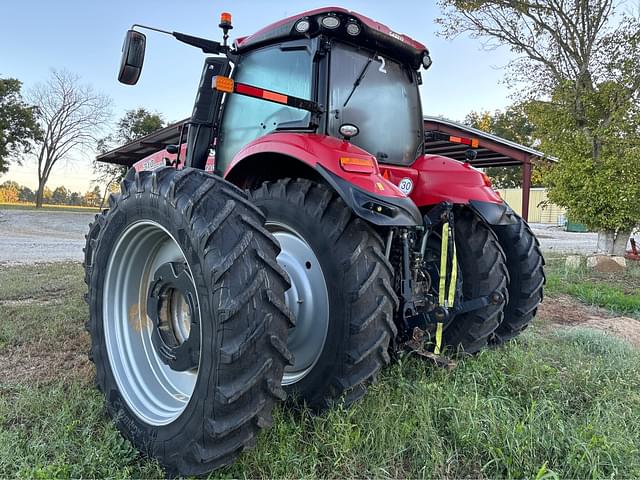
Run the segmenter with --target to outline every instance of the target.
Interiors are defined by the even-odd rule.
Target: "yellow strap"
[[[442,340],[443,332],[443,325],[442,321],[437,323],[436,338],[436,343],[434,351],[435,354],[438,355],[441,353]]]
[[[449,235],[448,222],[445,222],[442,227],[441,250],[440,272],[439,291],[439,305],[445,305],[446,283],[447,259],[448,251],[448,237]]]
[[[449,286],[449,303],[448,308],[452,308],[454,306],[456,289],[457,281],[457,262],[456,247],[454,242],[453,246],[452,259],[452,271]]]
[[[448,249],[449,226],[448,222],[444,222],[442,229],[441,248],[440,276],[439,287],[439,305],[445,305],[447,261]],[[435,355],[439,355],[441,351],[442,343],[443,326],[442,322],[438,322],[437,325],[435,339],[436,342],[434,350]]]

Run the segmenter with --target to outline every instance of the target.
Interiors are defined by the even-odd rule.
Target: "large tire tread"
[[[512,225],[494,227],[497,236],[505,252],[510,276],[509,292],[510,299],[505,309],[504,320],[497,329],[493,341],[494,345],[503,343],[515,337],[528,327],[535,317],[539,305],[543,299],[543,288],[546,281],[544,270],[544,258],[541,251],[539,242],[526,222],[521,217],[516,217],[518,222]]]
[[[288,279],[283,271],[273,265],[280,248],[273,237],[260,230],[264,220],[262,213],[249,202],[243,192],[224,180],[195,169],[176,170],[166,168],[151,172],[129,172],[121,184],[121,194],[109,197],[109,209],[98,215],[90,227],[85,248],[85,279],[89,292],[86,298],[90,308],[90,318],[87,327],[92,337],[91,357],[96,363],[96,383],[107,399],[107,407],[122,432],[145,453],[157,458],[170,474],[199,475],[232,462],[241,451],[254,445],[256,433],[271,423],[271,409],[285,395],[279,384],[285,364],[292,360],[286,346],[286,333],[291,315],[283,304],[284,292],[288,287]],[[96,270],[105,233],[113,222],[121,221],[117,213],[130,198],[146,196],[163,214],[181,224],[177,230],[199,248],[202,273],[208,277],[211,298],[218,294],[219,303],[211,301],[217,313],[216,331],[217,345],[213,345],[215,371],[207,381],[216,385],[207,387],[211,398],[202,399],[203,419],[197,431],[184,431],[162,442],[149,441],[146,445],[119,420],[117,408],[110,404],[115,383],[107,380],[108,359],[103,346],[98,340],[101,315],[96,306],[102,288]],[[234,241],[233,232],[244,232],[239,242]],[[212,342],[213,338],[203,338],[202,342]]]
[[[340,353],[340,359],[330,378],[325,379],[325,386],[318,389],[317,394],[302,398],[311,408],[319,410],[330,408],[338,401],[348,405],[362,397],[366,391],[366,386],[374,380],[378,372],[390,361],[388,353],[389,344],[398,333],[393,320],[393,311],[398,308],[398,298],[391,288],[393,273],[392,267],[384,255],[384,242],[370,225],[354,215],[339,196],[328,187],[305,179],[287,179],[264,183],[251,196],[259,206],[261,201],[276,198],[295,203],[301,210],[301,215],[305,215],[322,225],[333,253],[344,272],[344,279],[328,288],[347,288],[345,299],[348,304],[346,318],[336,320],[346,322],[344,330],[345,347]]]
[[[488,344],[494,332],[503,319],[503,308],[509,297],[508,288],[509,276],[503,251],[494,233],[469,209],[459,209],[456,215],[456,240],[458,260],[463,274],[463,295],[465,299],[471,299],[497,292],[504,298],[504,302],[496,305],[491,304],[482,308],[456,317],[444,331],[444,339],[449,349],[472,354],[478,352]]]

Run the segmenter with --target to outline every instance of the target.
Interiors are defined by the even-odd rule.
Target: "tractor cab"
[[[314,102],[318,107],[315,112],[275,103],[260,102],[245,96],[230,96],[225,100],[216,151],[217,162],[223,171],[242,147],[261,136],[274,131],[306,131],[348,140],[375,156],[380,163],[409,165],[422,153],[423,127],[419,90],[421,65],[428,69],[431,63],[428,52],[423,45],[361,15],[338,8],[325,8],[301,14],[271,25],[251,36],[235,41],[235,64],[232,76],[235,81]]]

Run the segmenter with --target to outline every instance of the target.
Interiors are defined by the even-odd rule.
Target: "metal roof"
[[[138,161],[156,152],[165,148],[169,145],[175,145],[179,144],[182,130],[184,128],[182,136],[183,142],[187,142],[188,118],[170,125],[145,136],[123,145],[103,154],[97,156],[97,161],[127,166],[131,166]]]
[[[425,150],[427,154],[437,154],[453,158],[465,162],[465,152],[471,147],[466,144],[449,141],[446,137],[451,136],[477,139],[478,147],[473,149],[477,154],[476,159],[470,163],[475,167],[518,166],[537,158],[557,161],[557,159],[548,156],[537,150],[460,123],[442,117],[424,116],[425,133],[432,133],[425,144]],[[441,135],[432,135],[437,132]]]

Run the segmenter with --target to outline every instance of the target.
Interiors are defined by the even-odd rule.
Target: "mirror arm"
[[[180,41],[189,45],[194,46],[201,49],[204,53],[209,54],[217,54],[226,53],[228,47],[222,46],[219,42],[206,39],[185,34],[178,32],[172,32],[173,36]]]
[[[218,42],[178,32],[173,32],[157,28],[139,24],[133,24],[132,29],[138,27],[142,29],[146,29],[173,36],[173,37],[182,42],[201,49],[205,54],[217,54],[226,53],[229,51],[229,47],[225,47]]]

